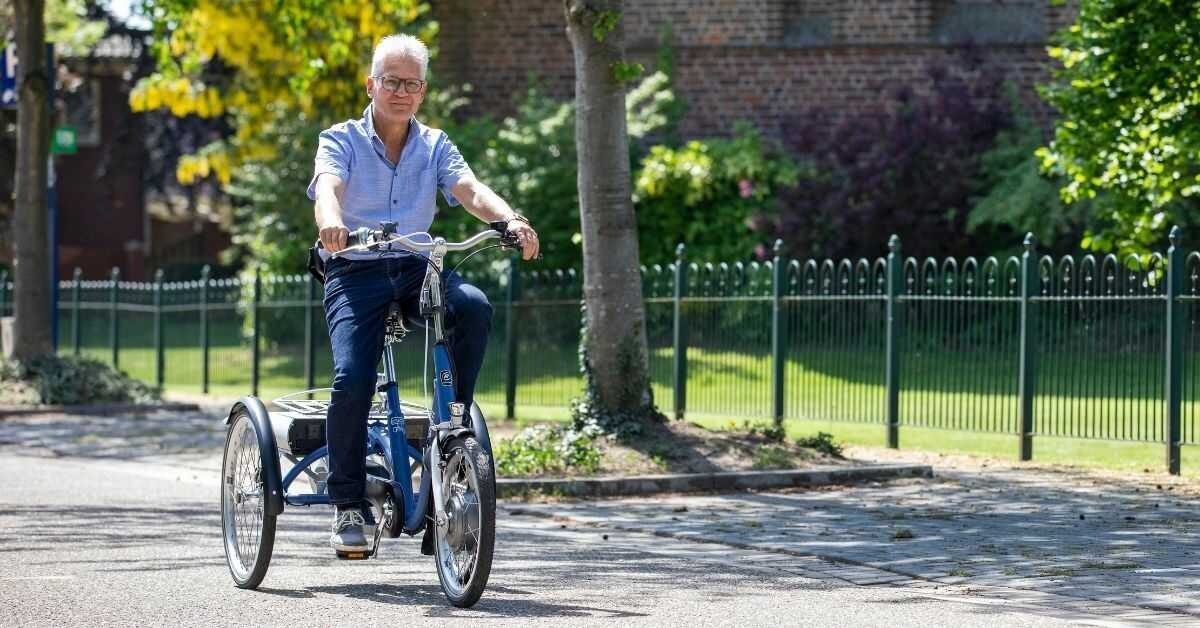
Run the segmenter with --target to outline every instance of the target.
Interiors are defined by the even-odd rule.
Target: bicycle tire
[[[434,495],[434,499],[443,499],[448,519],[446,526],[435,526],[434,558],[442,590],[452,605],[466,609],[474,605],[482,595],[490,575],[495,539],[495,479],[489,458],[476,438],[467,436],[450,440],[444,450],[446,465],[441,495]],[[477,513],[477,521],[472,521],[471,512]],[[471,560],[463,562],[464,554],[468,554]]]
[[[231,421],[223,454],[221,500],[223,544],[228,568],[238,588],[254,589],[262,582],[269,566],[276,529],[276,515],[267,514],[265,496],[267,488],[262,466],[264,457],[260,447],[256,424],[244,409]]]

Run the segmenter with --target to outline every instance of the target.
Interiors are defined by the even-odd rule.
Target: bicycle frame
[[[367,455],[381,455],[392,478],[387,479],[367,474],[367,491],[369,499],[386,484],[396,498],[394,507],[404,509],[400,513],[404,533],[414,534],[423,529],[431,491],[439,495],[441,491],[441,479],[428,461],[439,460],[442,435],[453,429],[471,431],[469,427],[452,424],[455,419],[462,421],[464,411],[463,404],[456,402],[454,371],[444,332],[444,296],[441,277],[447,245],[444,239],[437,237],[431,250],[421,291],[421,315],[433,326],[434,340],[431,350],[433,361],[433,402],[429,410],[429,429],[423,442],[425,450],[420,452],[409,444],[406,429],[406,419],[399,396],[391,337],[385,344],[383,355],[385,382],[380,386],[386,405],[386,420],[369,420],[367,434]],[[285,503],[298,506],[329,504],[328,494],[291,493],[292,484],[318,460],[327,455],[327,446],[322,446],[298,460],[282,481]],[[414,492],[412,485],[412,465],[410,458],[423,465],[420,489]],[[440,500],[435,500],[435,521],[440,523],[446,521]]]

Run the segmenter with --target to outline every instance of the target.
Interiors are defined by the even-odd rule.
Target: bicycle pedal
[[[337,550],[335,551],[336,555],[339,560],[365,560],[371,556],[374,553],[365,549],[360,551],[343,551]]]

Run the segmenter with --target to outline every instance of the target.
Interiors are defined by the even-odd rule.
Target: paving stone
[[[836,490],[653,498],[534,505],[545,512],[584,518],[599,525],[635,526],[655,533],[684,536],[693,532],[700,513],[719,513],[720,527],[714,532],[709,523],[700,527],[710,539],[739,546],[823,557],[867,565],[874,575],[856,569],[813,570],[852,582],[888,582],[888,577],[937,579],[941,585],[999,587],[1140,612],[1139,606],[1173,612],[1193,622],[1200,620],[1200,502],[1182,495],[1166,504],[1160,495],[1134,491],[1128,484],[1107,483],[1081,484],[1061,475],[1038,471],[966,472],[949,471],[922,482],[852,486]],[[671,521],[662,514],[685,502],[690,510],[682,521]],[[1143,509],[1157,500],[1161,506],[1152,516]]]

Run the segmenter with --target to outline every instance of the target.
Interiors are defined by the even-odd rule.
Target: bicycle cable
[[[509,248],[509,245],[499,244],[495,244],[479,248],[473,251],[461,260],[460,260],[458,264],[454,266],[451,272],[457,273],[459,268],[472,257],[481,252],[487,250],[494,248]]]

